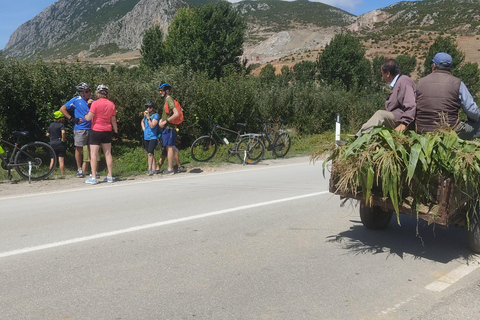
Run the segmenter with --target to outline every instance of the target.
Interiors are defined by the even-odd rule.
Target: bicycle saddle
[[[12,133],[17,136],[27,136],[29,133],[29,131],[13,131]]]

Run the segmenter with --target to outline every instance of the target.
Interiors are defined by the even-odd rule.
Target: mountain
[[[137,49],[143,31],[155,23],[159,24],[165,33],[176,12],[179,8],[187,4],[181,0],[165,0],[161,1],[149,0],[59,0],[31,20],[20,26],[11,36],[4,50],[6,57],[20,57],[27,58],[40,53],[43,57],[61,58],[71,55],[77,55],[82,52],[89,52],[102,51],[106,54],[121,51]]]
[[[264,63],[269,61],[289,58],[292,62],[307,58],[312,59],[330,40],[336,33],[348,30],[355,32],[364,39],[371,55],[408,53],[421,56],[438,34],[448,34],[456,36],[459,41],[464,37],[472,37],[480,31],[480,0],[443,0],[403,1],[365,14],[357,17],[343,10],[318,2],[311,2],[304,0],[290,1],[268,0],[246,0],[232,4],[245,18],[248,24],[247,39],[244,49],[244,57],[253,62]],[[8,57],[30,58],[38,54],[48,59],[54,59],[70,57],[79,58],[108,56],[113,53],[134,52],[138,56],[143,31],[154,24],[159,24],[165,34],[177,10],[182,7],[202,4],[215,0],[59,0],[34,18],[21,26],[12,34],[3,54]]]
[[[188,5],[192,6],[206,3],[213,0],[159,0],[59,0],[31,20],[20,26],[11,36],[4,50],[4,54],[8,57],[29,58],[36,54],[51,58],[63,58],[69,56],[99,56],[139,49],[143,31],[154,24],[159,24],[164,34],[178,9]],[[354,16],[337,8],[320,3],[304,1],[288,2],[275,0],[265,1],[243,1],[234,5],[249,21],[251,40],[257,42],[264,40],[276,32],[299,27],[319,27],[344,26],[354,21]]]

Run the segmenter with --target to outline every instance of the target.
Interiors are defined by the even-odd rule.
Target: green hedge
[[[346,131],[354,132],[377,110],[383,108],[386,93],[359,93],[329,86],[321,85],[317,82],[285,82],[280,75],[267,81],[257,77],[240,74],[232,74],[218,80],[209,78],[206,74],[196,73],[180,68],[167,67],[153,72],[138,68],[128,68],[117,66],[108,71],[104,68],[79,64],[49,63],[42,61],[31,62],[0,59],[0,136],[10,139],[12,130],[30,130],[36,139],[45,140],[45,133],[55,111],[76,94],[75,85],[81,82],[88,82],[93,88],[99,84],[105,84],[110,87],[111,98],[117,108],[120,135],[130,140],[141,140],[142,134],[140,124],[143,105],[146,100],[155,100],[160,108],[164,105],[157,91],[158,84],[165,80],[173,86],[172,96],[181,102],[186,120],[180,127],[183,147],[189,145],[194,138],[209,131],[210,125],[207,120],[207,115],[213,116],[219,124],[234,129],[237,122],[247,122],[252,125],[250,130],[256,129],[258,118],[271,120],[288,119],[288,126],[301,134],[313,134],[333,130],[336,112],[341,114]]]

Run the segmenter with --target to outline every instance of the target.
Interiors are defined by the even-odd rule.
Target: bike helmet
[[[155,103],[153,101],[149,100],[147,101],[146,101],[145,105],[146,107],[150,107],[150,106],[154,108],[155,108]]]
[[[61,111],[57,110],[59,111],[55,111],[54,114],[54,118],[57,119],[64,117],[64,115]]]
[[[170,84],[166,83],[167,82],[162,82],[158,87],[159,90],[165,90],[163,91],[170,90],[171,88]]]
[[[87,83],[83,82],[79,84],[76,87],[77,92],[79,92],[79,93],[84,91],[85,90],[90,89],[89,85]]]
[[[100,85],[98,85],[96,90],[98,94],[99,93],[104,95],[108,95],[109,90],[107,86],[102,84]]]

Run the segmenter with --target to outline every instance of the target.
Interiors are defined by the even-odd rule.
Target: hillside
[[[269,62],[292,65],[301,60],[314,60],[335,34],[348,30],[357,34],[363,38],[370,58],[380,55],[393,56],[404,53],[417,56],[419,61],[424,58],[425,52],[438,35],[451,35],[457,38],[459,45],[465,52],[468,61],[480,62],[478,52],[480,43],[476,35],[480,30],[480,0],[428,0],[398,3],[357,17],[337,8],[319,2],[266,0],[262,1],[247,0],[232,4],[245,18],[248,24],[247,39],[244,48],[244,57],[251,63],[265,64]],[[12,35],[4,51],[7,57],[29,58],[39,54],[47,59],[62,59],[66,58],[105,63],[136,63],[143,31],[154,24],[159,24],[165,33],[177,10],[182,6],[203,4],[212,0],[111,0],[107,1],[93,0],[60,0],[17,29]]]

